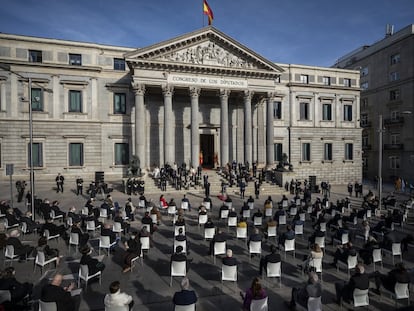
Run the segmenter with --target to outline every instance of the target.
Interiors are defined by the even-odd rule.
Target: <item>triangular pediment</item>
[[[156,44],[125,54],[126,61],[133,64],[143,63],[157,65],[167,65],[169,66],[201,68],[215,70],[231,70],[251,72],[264,73],[271,75],[280,74],[283,69],[211,26],[209,26],[194,32]]]

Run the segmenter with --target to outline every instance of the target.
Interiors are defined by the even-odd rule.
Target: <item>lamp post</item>
[[[29,107],[29,145],[30,153],[29,157],[30,167],[30,183],[31,199],[30,199],[32,218],[33,222],[35,220],[34,199],[34,181],[33,148],[33,128],[32,107],[32,80],[33,79],[29,78],[28,85]]]
[[[381,213],[382,197],[382,172],[383,152],[383,130],[384,132],[383,123],[383,117],[381,113],[379,116],[379,126],[378,131],[379,135],[378,152],[378,163],[379,161],[378,168],[378,199],[379,197],[378,208]]]

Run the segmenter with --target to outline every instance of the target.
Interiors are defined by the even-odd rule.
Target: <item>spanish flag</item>
[[[208,25],[211,25],[214,18],[213,12],[208,4],[206,0],[203,0],[203,12],[206,16],[207,14],[208,20]]]

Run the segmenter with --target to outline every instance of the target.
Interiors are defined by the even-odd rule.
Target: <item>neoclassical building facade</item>
[[[217,167],[233,161],[250,163],[257,161],[260,166],[275,167],[285,153],[294,169],[295,178],[305,179],[312,175],[335,184],[362,180],[360,110],[359,71],[298,65],[273,63],[213,27],[210,26],[145,48],[133,48],[5,34],[0,34],[0,178],[6,179],[5,164],[14,163],[15,175],[28,176],[29,164],[29,98],[31,98],[33,117],[33,160],[37,179],[50,178],[60,172],[69,178],[79,176],[91,179],[95,171],[104,171],[107,179],[118,179],[126,175],[129,161],[134,154],[138,157],[142,168],[150,170],[152,166],[176,162],[194,166]]]

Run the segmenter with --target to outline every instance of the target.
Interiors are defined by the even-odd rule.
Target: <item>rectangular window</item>
[[[400,111],[398,110],[394,110],[390,112],[391,120],[395,121],[398,120],[399,120],[400,116]]]
[[[83,143],[70,143],[69,146],[69,166],[83,166],[84,164],[83,147]]]
[[[82,58],[81,54],[69,54],[69,64],[72,65],[81,66],[82,64]]]
[[[118,58],[114,58],[114,70],[125,71],[125,60],[123,59]]]
[[[347,78],[345,78],[343,79],[344,87],[351,87],[351,79]]]
[[[282,143],[275,143],[274,146],[274,161],[282,161],[283,147]]]
[[[324,85],[328,86],[331,85],[331,78],[326,76],[325,75],[322,79]]]
[[[344,121],[352,121],[352,105],[344,105]]]
[[[394,134],[391,134],[390,137],[390,141],[392,145],[400,144],[401,142],[400,138],[400,134],[398,133]]]
[[[400,167],[400,158],[397,156],[391,156],[389,157],[390,165],[390,169],[399,169]]]
[[[115,165],[128,165],[129,163],[129,145],[126,143],[115,143]]]
[[[309,120],[310,118],[309,103],[305,102],[301,102],[300,105],[300,120]]]
[[[276,102],[276,100],[273,104],[273,111],[274,119],[280,120],[281,118],[282,120],[282,103],[280,102]]]
[[[29,62],[36,63],[42,63],[42,51],[36,50],[29,50]]]
[[[353,144],[351,143],[346,143],[345,146],[345,160],[353,160]]]
[[[304,84],[308,84],[309,82],[309,76],[307,75],[300,75],[300,82]]]
[[[368,168],[368,158],[363,157],[362,160],[362,166],[364,171],[366,171]]]
[[[392,65],[396,64],[400,62],[400,54],[398,53],[396,54],[395,54],[390,57],[390,61],[391,65]]]
[[[367,90],[369,85],[368,82],[362,82],[361,85],[361,89],[363,90]]]
[[[360,74],[362,76],[367,76],[369,72],[368,67],[365,67],[361,69]]]
[[[332,143],[325,143],[324,146],[324,160],[327,161],[332,161],[333,158],[332,153],[333,155],[332,150],[333,150],[332,147],[333,147]]]
[[[362,136],[362,145],[363,147],[367,147],[369,144],[369,139],[367,135],[363,135],[365,136]]]
[[[323,104],[322,109],[323,107],[323,120],[326,121],[331,121],[332,119],[332,104],[331,104],[325,103],[327,104]]]
[[[43,111],[43,92],[41,88],[32,88],[31,91],[31,97],[32,111]]]
[[[126,114],[126,94],[124,93],[115,93],[114,96],[114,114]]]
[[[311,144],[309,143],[302,143],[302,161],[310,161],[311,159]]]
[[[400,76],[399,77],[399,72],[391,72],[389,77],[390,81],[391,82],[399,80]]]
[[[391,90],[390,93],[390,100],[398,100],[400,97],[400,91],[398,90]]]
[[[365,98],[361,100],[361,108],[368,108],[368,100],[369,99]]]
[[[361,114],[361,118],[360,125],[363,126],[367,126],[368,124],[368,115],[366,114]]]
[[[74,90],[70,90],[69,93],[69,112],[82,112],[82,92],[80,91]]]
[[[32,145],[33,151],[33,167],[43,167],[43,148],[42,143],[35,142],[34,141]],[[28,167],[30,167],[30,142],[28,145]]]

